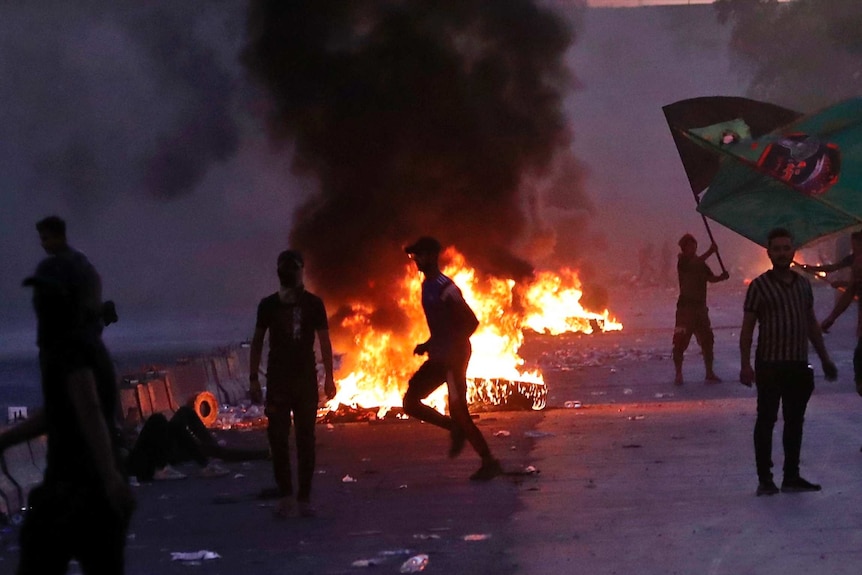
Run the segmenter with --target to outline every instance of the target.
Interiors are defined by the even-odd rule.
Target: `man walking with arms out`
[[[783,432],[784,462],[781,492],[819,491],[821,487],[802,478],[799,469],[804,417],[807,405],[814,388],[813,370],[808,366],[808,340],[812,343],[819,358],[827,381],[834,381],[837,377],[837,370],[825,347],[821,330],[813,310],[813,293],[809,282],[790,269],[795,253],[792,235],[784,228],[775,228],[768,234],[767,253],[772,263],[772,269],[755,278],[749,286],[745,299],[743,322],[740,334],[740,351],[741,359],[740,382],[749,387],[755,382],[757,387],[757,414],[754,432],[755,459],[759,483],[756,495],[772,495],[779,492],[772,475],[772,438],[780,404],[783,404],[784,427]],[[754,369],[751,364],[751,350],[755,324],[759,327]]]
[[[331,399],[337,394],[333,376],[333,359],[326,312],[323,301],[317,296],[305,290],[303,279],[304,262],[300,252],[285,250],[277,257],[277,270],[280,286],[278,291],[262,299],[258,305],[256,325],[250,351],[250,395],[253,402],[260,403],[263,399],[262,389],[258,378],[265,334],[269,330],[269,350],[267,362],[267,388],[265,412],[268,418],[268,437],[272,454],[274,474],[281,498],[276,511],[277,517],[289,516],[292,505],[293,485],[289,453],[289,435],[292,422],[295,427],[298,488],[296,498],[300,515],[308,517],[315,514],[310,498],[316,456],[315,429],[319,396],[314,343],[318,341],[325,373],[324,393]]]
[[[449,456],[456,457],[462,450],[466,439],[481,458],[482,465],[469,479],[479,481],[487,481],[503,472],[499,461],[493,457],[486,441],[469,414],[466,397],[467,390],[466,371],[472,351],[469,339],[478,325],[478,320],[453,281],[439,270],[440,243],[432,237],[423,237],[404,249],[424,276],[422,287],[422,303],[430,333],[428,340],[415,346],[414,354],[428,356],[427,360],[411,378],[403,400],[403,408],[408,415],[450,431],[451,441]],[[449,417],[420,402],[445,382],[448,387]]]

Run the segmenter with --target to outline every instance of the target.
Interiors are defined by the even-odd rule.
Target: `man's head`
[[[773,269],[789,269],[795,255],[795,248],[792,235],[786,228],[775,228],[768,233],[767,240],[767,253],[773,265]]]
[[[279,279],[281,285],[286,288],[295,288],[301,286],[303,282],[302,272],[304,267],[304,261],[300,252],[293,250],[285,250],[278,255],[277,262],[277,272]]]
[[[688,232],[679,239],[678,244],[682,252],[688,254],[692,253],[696,253],[697,247],[697,241],[693,235]]]
[[[56,254],[67,245],[66,232],[66,225],[64,220],[57,216],[50,216],[41,220],[36,223],[36,228],[39,234],[42,246],[46,253],[51,254]]]
[[[413,243],[405,247],[405,251],[415,262],[420,272],[427,273],[438,270],[438,259],[441,248],[440,242],[433,237],[423,236]]]

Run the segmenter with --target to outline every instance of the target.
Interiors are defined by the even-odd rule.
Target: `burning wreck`
[[[528,282],[479,274],[453,246],[445,251],[443,272],[456,282],[481,322],[471,339],[474,351],[468,369],[468,401],[472,412],[499,410],[544,409],[548,392],[539,367],[528,366],[518,354],[526,331],[555,335],[570,332],[592,333],[623,329],[607,310],[596,312],[585,309],[580,302],[583,292],[577,272],[569,269],[537,272]],[[330,320],[337,357],[337,395],[319,409],[319,422],[339,422],[404,418],[400,405],[409,378],[423,360],[412,353],[415,344],[428,338],[420,300],[421,276],[406,264],[401,281],[391,289],[402,321],[389,323],[391,327],[381,329],[380,311],[359,303],[342,308]],[[179,405],[190,404],[208,426],[224,428],[252,428],[266,424],[261,406],[251,406],[247,400],[248,348],[242,345],[217,350],[208,355],[180,360],[176,365],[125,376],[122,387],[124,411],[131,417],[146,417],[150,412],[175,411]],[[434,408],[444,413],[448,402],[444,385],[426,400]]]

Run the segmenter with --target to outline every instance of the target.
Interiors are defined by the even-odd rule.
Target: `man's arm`
[[[328,399],[333,399],[336,394],[336,388],[334,380],[333,367],[333,355],[331,342],[328,329],[322,329],[316,331],[325,372],[325,377],[324,390]]]
[[[72,408],[88,450],[96,467],[96,471],[110,503],[115,511],[123,515],[130,514],[134,504],[134,499],[128,486],[115,461],[110,432],[104,418],[101,416],[102,408],[98,395],[94,374],[90,368],[78,368],[67,377],[65,384]]]
[[[758,319],[754,312],[744,312],[743,320],[739,340],[741,368],[740,369],[740,382],[750,388],[755,379],[755,375],[751,363],[751,352],[754,328]]]
[[[0,433],[0,455],[6,449],[27,441],[34,439],[46,433],[47,433],[47,421],[45,417],[44,411],[40,409],[34,412],[26,419]]]
[[[697,256],[699,260],[704,261],[708,259],[711,255],[717,252],[717,247],[715,243],[712,243],[708,249],[703,253],[701,255]]]
[[[262,355],[264,337],[267,329],[260,327],[256,327],[254,333],[251,344],[250,352],[249,373],[249,392],[250,398],[253,403],[262,403],[263,399],[262,390],[259,380],[259,372]]]
[[[825,346],[820,325],[815,316],[813,308],[810,308],[808,312],[808,336],[820,360],[825,376],[828,381],[833,381],[837,379],[837,369],[835,365],[832,361]]]
[[[834,305],[833,309],[820,325],[820,331],[828,331],[837,319],[849,306],[854,300],[856,293],[851,283],[844,291],[838,301]]]

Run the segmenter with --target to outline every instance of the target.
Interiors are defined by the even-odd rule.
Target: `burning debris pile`
[[[480,320],[480,326],[471,338],[473,353],[468,369],[468,401],[473,411],[496,409],[543,409],[548,391],[538,367],[527,369],[518,352],[524,340],[525,329],[553,335],[573,332],[592,333],[597,326],[601,331],[620,330],[623,326],[611,318],[607,310],[597,313],[586,310],[580,304],[582,289],[576,272],[566,269],[556,273],[547,271],[538,273],[530,280],[521,282],[490,276],[481,277],[453,247],[443,253],[444,261],[448,261],[443,270],[461,289],[465,298]],[[338,394],[328,405],[331,411],[358,410],[356,418],[370,417],[368,410],[375,410],[375,417],[384,418],[391,409],[400,407],[407,381],[424,359],[411,354],[415,345],[427,339],[427,329],[421,307],[421,276],[408,265],[394,295],[409,326],[398,331],[377,329],[371,320],[376,310],[357,304],[340,321],[340,329],[349,335],[335,345],[346,352],[340,371],[348,373],[337,380]],[[428,398],[428,404],[442,412],[446,410],[445,385]]]

